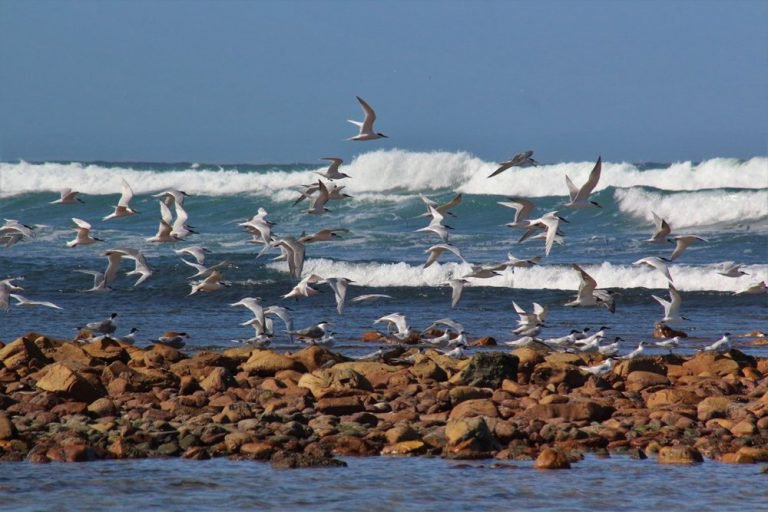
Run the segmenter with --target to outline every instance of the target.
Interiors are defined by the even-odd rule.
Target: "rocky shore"
[[[54,461],[83,461],[110,458],[181,457],[199,459],[222,456],[271,462],[276,467],[343,465],[335,456],[422,455],[464,459],[535,459],[539,468],[568,468],[589,451],[601,454],[622,453],[639,458],[656,457],[659,463],[700,463],[708,458],[727,463],[768,463],[768,360],[733,350],[723,354],[700,353],[690,357],[667,355],[621,361],[603,376],[591,375],[581,369],[600,362],[600,356],[540,352],[527,348],[506,352],[483,352],[458,360],[432,350],[396,349],[374,361],[353,360],[315,345],[288,354],[244,347],[189,355],[163,345],[141,348],[106,339],[86,344],[51,339],[33,332],[0,347],[0,460],[42,463]]]

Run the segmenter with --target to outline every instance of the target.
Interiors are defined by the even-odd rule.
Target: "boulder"
[[[118,341],[107,338],[102,338],[91,343],[88,343],[82,346],[83,351],[92,357],[109,362],[120,360],[126,362],[129,360],[128,354]]]
[[[652,409],[660,407],[684,405],[689,406],[696,406],[701,399],[694,391],[684,388],[667,388],[648,394],[645,398],[646,407]]]
[[[433,360],[427,357],[421,357],[410,369],[410,371],[417,380],[434,380],[440,382],[447,380],[448,376],[446,372]]]
[[[478,353],[471,358],[467,367],[463,369],[460,375],[460,379],[465,385],[481,387],[489,387],[495,389],[499,387],[504,379],[516,380],[519,359],[515,356],[510,354],[498,352]]]
[[[48,360],[33,340],[34,338],[21,337],[0,349],[0,361],[6,368],[15,368],[21,366],[28,366],[30,362],[34,360],[43,363]]]
[[[450,412],[449,419],[465,418],[478,416],[491,417],[495,418],[499,416],[498,410],[492,400],[488,399],[474,399],[463,401],[454,407]]]
[[[737,405],[730,398],[723,396],[711,396],[700,401],[697,406],[697,416],[699,420],[705,422],[713,418],[726,418],[730,409]]]
[[[331,351],[325,347],[315,345],[311,345],[293,354],[292,358],[300,363],[305,367],[307,371],[313,371],[322,368],[331,362],[338,363],[347,359],[339,354]]]
[[[561,418],[567,421],[596,421],[600,422],[609,419],[615,410],[613,407],[601,404],[591,400],[576,399],[566,403],[535,404],[529,407],[522,413],[522,417],[531,420],[537,419],[542,420],[547,420],[557,418]]]
[[[38,388],[42,390],[65,395],[75,400],[83,402],[89,403],[99,398],[104,395],[104,391],[93,386],[89,381],[85,379],[64,363],[54,363],[46,368],[46,373],[36,384]]]
[[[303,365],[292,358],[288,356],[267,350],[254,350],[247,362],[242,365],[242,370],[261,376],[271,376],[280,371],[287,370],[306,371]]]
[[[685,362],[682,366],[690,371],[692,375],[708,374],[714,376],[739,375],[739,364],[734,360],[721,354],[710,352],[700,352],[692,358]]]
[[[56,362],[60,362],[71,363],[75,365],[90,366],[95,366],[99,363],[94,357],[90,355],[83,349],[81,345],[74,343],[64,343],[51,353],[50,354],[52,359]]]
[[[315,398],[321,398],[327,395],[353,394],[361,392],[367,392],[372,391],[372,386],[364,376],[354,370],[346,368],[341,368],[337,365],[331,368],[317,370],[311,373],[305,374],[299,379],[298,386],[309,389],[312,394]]]
[[[231,372],[235,371],[237,367],[237,361],[222,354],[210,352],[201,352],[190,358],[181,360],[172,364],[168,369],[179,377],[190,375],[199,381],[207,377],[213,367],[222,367]]]
[[[626,382],[626,386],[629,391],[640,391],[649,387],[656,386],[666,386],[670,385],[669,379],[664,375],[658,373],[645,371],[633,371],[627,375]]]
[[[631,372],[640,371],[655,373],[666,376],[667,374],[667,368],[660,358],[652,357],[637,357],[632,359],[622,361],[614,366],[613,373],[622,377],[627,377]]]
[[[17,431],[13,423],[8,415],[0,413],[0,441],[4,441],[12,439],[16,436]]]
[[[494,451],[501,449],[498,441],[493,435],[482,417],[448,419],[445,429],[446,440],[445,453],[450,458],[486,458]]]
[[[389,445],[383,448],[381,454],[384,455],[412,455],[421,454],[427,450],[427,446],[422,440],[410,440],[408,441],[404,441]]]
[[[581,387],[586,382],[588,375],[581,371],[578,366],[566,363],[552,363],[546,362],[536,366],[530,378],[531,383],[544,387],[550,384],[556,386],[563,384],[570,388],[574,388]]]
[[[315,405],[316,410],[324,414],[339,416],[348,415],[363,411],[366,409],[359,397],[355,396],[344,396],[342,397],[331,397],[319,399]]]
[[[562,450],[546,447],[539,454],[534,463],[534,468],[547,470],[552,469],[570,469],[571,467],[567,456]]]
[[[663,464],[688,464],[701,463],[703,462],[703,458],[700,452],[695,448],[683,445],[678,445],[676,446],[667,446],[660,449],[657,456],[657,462]]]

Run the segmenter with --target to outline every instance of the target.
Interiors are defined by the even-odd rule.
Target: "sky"
[[[768,2],[763,0],[529,1],[190,1],[0,0],[0,161],[42,160],[250,163],[315,162],[326,155],[345,158],[376,149],[398,148],[413,151],[466,151],[489,161],[501,161],[524,149],[534,149],[540,162],[591,161],[599,154],[609,161],[670,162],[725,157],[747,158],[768,154]],[[355,95],[365,98],[377,112],[376,128],[391,138],[366,142],[345,141],[357,131],[346,119],[363,119]]]

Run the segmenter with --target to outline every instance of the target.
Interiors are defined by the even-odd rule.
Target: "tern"
[[[17,306],[42,306],[62,310],[62,308],[55,304],[51,302],[43,301],[36,301],[28,299],[21,295],[12,293],[9,296],[17,301],[15,304]]]
[[[400,340],[403,340],[409,336],[411,330],[408,325],[407,318],[403,315],[399,313],[391,313],[393,314],[386,315],[374,321],[374,324],[386,322],[388,326],[388,332],[391,332],[392,327],[397,330],[392,335]]]
[[[543,228],[546,229],[545,248],[545,255],[548,256],[551,250],[556,238],[560,222],[570,222],[559,216],[557,211],[552,211],[537,219],[531,220],[527,231],[520,240],[521,241],[530,236],[537,229]]]
[[[77,234],[75,239],[66,243],[67,247],[72,248],[79,246],[88,245],[98,242],[102,242],[105,240],[90,236],[90,232],[92,228],[91,224],[79,218],[72,218],[72,220],[77,226],[76,230]]]
[[[330,334],[330,323],[324,320],[323,321],[300,330],[294,331],[289,331],[289,334],[302,339],[308,339],[317,341]]]
[[[697,241],[709,242],[707,240],[699,236],[691,235],[678,235],[671,238],[676,241],[676,246],[672,254],[669,259],[673,261],[682,255],[688,246]]]
[[[596,365],[588,367],[580,367],[580,370],[598,376],[602,376],[607,374],[611,372],[616,361],[616,360],[612,358],[607,358],[603,363]]]
[[[193,283],[191,286],[191,292],[187,295],[193,295],[199,292],[213,292],[229,286],[229,284],[222,281],[222,275],[217,271],[213,271],[210,275],[203,280],[197,283]]]
[[[34,238],[34,232],[33,234],[34,227],[22,223],[15,219],[4,219],[5,223],[0,228],[0,235],[7,236],[19,236],[29,238]]]
[[[345,178],[349,178],[350,176],[338,170],[343,161],[341,158],[331,157],[323,157],[322,160],[326,160],[332,162],[324,173],[318,172],[316,173],[327,179],[332,180],[339,180]]]
[[[207,248],[200,246],[190,246],[178,250],[174,250],[175,253],[180,255],[183,254],[187,254],[191,256],[195,259],[197,263],[201,265],[205,263],[206,254],[211,252]]]
[[[455,308],[462,296],[463,290],[465,286],[470,282],[465,279],[459,278],[448,279],[447,284],[452,288],[451,304],[451,308]]]
[[[669,269],[666,262],[670,261],[664,258],[657,257],[645,257],[632,263],[635,265],[645,265],[654,269],[655,269],[664,275],[664,276],[672,285],[673,281],[670,274]]]
[[[104,217],[103,220],[109,220],[115,218],[133,215],[139,213],[131,208],[129,204],[134,195],[133,191],[125,179],[122,179],[121,197],[120,198],[118,204],[115,208],[114,212]]]
[[[370,303],[382,299],[390,299],[394,298],[390,295],[384,294],[364,294],[355,297],[351,299],[351,302],[360,303]]]
[[[93,332],[98,332],[104,334],[110,334],[114,333],[117,327],[116,317],[119,315],[116,313],[112,313],[109,318],[101,321],[91,322],[86,324],[85,328]],[[82,329],[79,326],[78,329]]]
[[[499,174],[513,167],[525,167],[538,165],[538,162],[533,159],[532,156],[534,152],[533,150],[527,150],[515,155],[509,160],[500,163],[498,168],[487,177],[490,178]]]
[[[463,358],[466,354],[465,349],[467,348],[467,344],[462,344],[457,346],[453,349],[449,351],[442,351],[441,354],[448,357],[455,358]]]
[[[289,308],[273,305],[263,309],[265,315],[274,316],[278,317],[283,323],[285,327],[286,331],[293,331],[293,320],[288,309]]]
[[[228,260],[224,260],[216,264],[210,266],[206,266],[202,264],[196,263],[189,261],[184,258],[180,258],[182,262],[189,266],[193,267],[197,272],[186,279],[192,279],[198,277],[207,277],[212,272],[220,268],[227,267],[237,267]]]
[[[12,281],[16,280],[20,280],[22,278],[11,278],[0,281],[0,310],[4,311],[8,311],[9,307],[9,302],[10,294],[24,290],[21,286],[14,285]]]
[[[516,213],[513,222],[505,224],[507,227],[514,228],[528,228],[531,222],[529,218],[534,208],[534,203],[526,199],[509,197],[507,202],[498,202],[499,205],[510,208],[515,209]]]
[[[761,282],[754,283],[738,291],[734,292],[734,295],[749,294],[762,294],[768,292],[768,282],[764,281],[759,281]]]
[[[319,283],[323,280],[321,277],[314,274],[310,274],[302,279],[290,292],[282,296],[282,298],[291,298],[308,297],[319,294],[321,292],[310,285]]]
[[[133,286],[135,287],[142,283],[153,274],[153,270],[149,265],[142,251],[134,248],[117,248],[105,252],[106,256],[112,253],[119,254],[125,258],[132,259],[135,264],[134,270],[126,273],[126,275],[138,275],[140,276]]]
[[[167,346],[175,349],[179,349],[184,347],[186,343],[186,339],[190,338],[190,335],[185,332],[178,332],[170,331],[165,333],[161,336],[155,340],[149,340],[153,343]]]
[[[600,178],[602,164],[600,156],[595,165],[590,173],[589,178],[581,188],[577,188],[566,173],[566,183],[569,190],[570,201],[563,206],[570,208],[577,208],[602,207],[597,202],[588,200],[590,195],[596,186]]]
[[[670,297],[669,301],[655,295],[651,295],[664,309],[664,316],[660,321],[665,324],[670,323],[678,323],[689,320],[686,318],[681,316],[679,312],[681,301],[681,297],[674,285],[670,283],[668,286]]]
[[[235,307],[240,306],[244,307],[248,309],[254,314],[254,318],[262,325],[260,326],[266,326],[265,316],[265,312],[263,307],[261,304],[261,297],[245,297],[237,302],[229,304],[231,307]]]
[[[52,201],[48,204],[72,204],[83,203],[85,202],[76,196],[80,193],[69,188],[65,188],[60,191],[60,198],[54,201]]]
[[[717,273],[726,277],[737,278],[748,274],[740,269],[741,265],[731,261],[719,263],[717,267],[718,271]]]
[[[314,196],[309,209],[305,210],[305,213],[312,214],[323,214],[330,211],[325,205],[330,199],[329,191],[323,181],[318,181],[318,192],[316,196]]]
[[[460,259],[464,264],[466,261],[457,247],[447,243],[445,244],[437,244],[430,247],[423,252],[430,253],[423,267],[425,269],[432,265],[443,253],[447,251],[452,253]]]
[[[343,277],[338,278],[327,278],[323,281],[330,286],[334,292],[338,314],[343,314],[345,298],[348,285],[354,281]]]
[[[667,243],[671,241],[667,238],[671,232],[671,228],[669,224],[662,218],[658,216],[655,212],[651,212],[654,220],[655,230],[653,235],[648,239],[644,240],[645,242],[652,243]]]
[[[572,264],[572,268],[579,272],[580,276],[580,283],[576,298],[569,302],[564,304],[564,306],[575,307],[579,306],[584,307],[603,305],[607,307],[612,313],[615,311],[615,304],[612,299],[611,292],[600,290],[596,290],[597,284],[593,278],[577,264]]]
[[[732,349],[731,348],[730,333],[726,332],[723,337],[718,340],[710,345],[703,348],[702,351],[717,352],[726,352]]]
[[[428,204],[428,208],[432,216],[429,226],[415,230],[418,232],[431,232],[440,237],[443,242],[447,243],[448,239],[448,230],[454,228],[443,224],[444,216],[432,206]]]
[[[271,244],[274,247],[280,247],[286,250],[286,257],[289,268],[289,272],[294,279],[300,279],[303,270],[305,258],[305,245],[301,242],[293,237],[284,237],[286,238],[281,238]]]
[[[157,197],[162,198],[165,203],[168,207],[175,205],[183,206],[185,198],[190,195],[181,190],[171,188],[153,195],[153,197]]]
[[[420,193],[419,196],[428,208],[426,212],[420,215],[419,217],[433,217],[432,213],[429,207],[433,207],[437,212],[444,216],[448,215],[456,217],[450,210],[462,203],[463,197],[462,193],[457,194],[449,201],[443,204],[439,204]]]
[[[172,222],[172,230],[171,235],[178,239],[182,239],[192,234],[198,234],[197,232],[191,229],[187,223],[188,217],[188,213],[178,201],[175,204],[176,219]]]
[[[654,346],[661,348],[667,348],[672,354],[672,349],[678,347],[680,340],[679,336],[675,336],[675,337],[660,341],[656,342]]]
[[[330,241],[343,238],[338,233],[348,233],[350,229],[340,228],[335,228],[331,229],[322,229],[310,235],[304,235],[299,238],[299,242],[306,244],[311,243]]]
[[[444,318],[435,321],[422,331],[427,332],[438,327],[438,326],[442,325],[453,331],[458,334],[464,333],[464,326],[460,323],[449,318]]]
[[[623,359],[630,360],[640,356],[644,351],[644,349],[648,344],[644,341],[640,341],[638,347],[634,350],[625,356],[624,355]]]
[[[361,106],[365,116],[362,122],[351,120],[347,121],[359,127],[359,134],[346,140],[362,141],[375,140],[381,138],[387,138],[387,136],[382,133],[374,131],[373,125],[376,119],[376,113],[365,100],[358,96],[356,97]]]

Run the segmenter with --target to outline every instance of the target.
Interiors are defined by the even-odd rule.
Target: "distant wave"
[[[423,270],[421,266],[404,263],[350,262],[319,258],[306,261],[304,269],[305,274],[314,273],[322,277],[346,277],[353,280],[357,286],[378,287],[419,287],[444,285],[448,279],[470,272],[470,265],[457,263],[437,264]],[[470,279],[470,286],[499,287],[510,287],[526,289],[578,290],[579,276],[570,266],[552,265],[542,265],[528,269],[519,269],[491,279]],[[682,291],[707,291],[734,292],[762,279],[768,279],[768,265],[754,265],[741,267],[751,275],[735,278],[727,278],[716,273],[715,266],[695,266],[673,265],[670,272],[678,289]],[[637,266],[618,265],[605,262],[598,265],[583,265],[584,269],[595,279],[601,288],[640,288],[667,289],[667,282],[657,271]],[[287,271],[287,263],[269,263],[267,267]]]
[[[342,182],[350,193],[369,194],[366,199],[382,199],[376,194],[395,194],[449,190],[480,195],[518,195],[530,197],[566,196],[565,173],[577,184],[584,182],[594,162],[559,163],[532,168],[511,169],[492,179],[487,178],[497,163],[484,161],[466,152],[413,152],[394,149],[368,152],[357,156],[342,169],[352,177]],[[317,179],[316,172],[324,166],[299,167],[289,170],[205,169],[196,164],[188,164],[186,169],[166,170],[146,170],[120,164],[54,163],[0,163],[0,198],[35,192],[55,192],[66,187],[72,187],[86,194],[99,195],[119,193],[121,178],[125,178],[139,195],[173,187],[182,189],[192,194],[218,196],[245,194],[285,197],[292,189]],[[685,162],[643,170],[632,164],[604,162],[598,190],[606,188],[650,187],[671,191],[692,191],[710,189],[768,189],[768,157],[755,157],[745,161],[717,158],[696,164]]]

